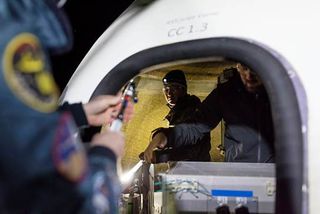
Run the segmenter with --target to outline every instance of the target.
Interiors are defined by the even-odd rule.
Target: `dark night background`
[[[74,42],[72,50],[62,55],[52,56],[52,67],[55,79],[62,92],[66,85],[79,64],[94,43],[98,38],[106,29],[134,0],[118,0],[114,1],[108,0],[68,0],[63,8],[70,21],[73,30]]]

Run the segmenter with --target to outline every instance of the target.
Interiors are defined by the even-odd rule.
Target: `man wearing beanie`
[[[187,83],[184,72],[180,70],[172,70],[165,75],[162,80],[163,84],[163,92],[169,109],[169,113],[165,117],[171,127],[178,124],[192,122],[192,116],[198,108],[201,103],[200,99],[194,95],[189,95],[187,92]],[[210,134],[209,132],[195,144],[182,147],[180,147],[177,149],[165,148],[161,150],[156,150],[155,160],[152,162],[157,163],[167,161],[210,161],[210,156],[209,152],[211,148],[210,139]],[[149,144],[145,151],[145,154],[156,149],[156,146]],[[153,135],[163,130],[163,128],[159,128],[153,131]]]
[[[270,102],[267,92],[259,76],[247,66],[238,62],[235,67],[224,69],[222,74],[219,76],[217,86],[202,102],[193,121],[195,122],[178,124],[174,127],[170,127],[157,132],[153,137],[150,144],[160,148],[169,147],[176,149],[197,143],[209,131],[213,129],[223,120],[225,128],[223,141],[225,148],[225,162],[273,163],[275,160],[274,137],[274,132],[273,121]],[[152,162],[153,153],[149,151],[145,156],[146,162]]]

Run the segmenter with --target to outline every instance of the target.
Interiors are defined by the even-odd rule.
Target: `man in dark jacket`
[[[199,107],[201,103],[200,99],[194,95],[189,95],[187,92],[187,84],[185,76],[183,71],[179,70],[172,70],[165,75],[163,79],[163,92],[168,106],[170,110],[165,118],[169,123],[170,127],[187,122],[191,122],[193,120],[192,116]],[[196,141],[191,145],[187,145],[177,148],[170,148],[176,146],[172,145],[170,147],[162,148],[165,150],[160,150],[156,151],[156,155],[158,160],[153,160],[153,162],[161,162],[166,160],[171,161],[210,161],[210,154],[209,152],[211,148],[210,139],[210,132],[208,131]],[[146,149],[146,153],[144,154],[149,154],[149,151],[152,151],[156,148],[151,142]],[[153,135],[155,135],[163,130],[163,128],[160,128],[153,131]]]
[[[71,47],[71,32],[62,11],[58,9],[53,0],[0,0],[0,24],[1,28],[0,47],[0,134],[1,138],[0,147],[0,213],[118,213],[118,202],[120,190],[116,169],[116,159],[123,154],[124,146],[124,140],[122,134],[108,130],[97,135],[92,140],[87,154],[83,148],[80,140],[77,136],[78,130],[76,126],[101,125],[112,121],[112,117],[119,111],[120,96],[101,96],[89,103],[66,106],[58,110],[59,91],[52,77],[48,54],[62,52]],[[75,121],[72,115],[76,115],[79,120]]]
[[[169,128],[157,133],[154,137],[152,143],[158,147],[170,146],[177,148],[187,145],[193,144],[206,133],[213,128],[223,119],[225,127],[224,142],[226,152],[225,161],[230,162],[274,162],[274,132],[269,99],[260,79],[247,67],[239,63],[236,69],[227,69],[220,78],[217,88],[212,91],[202,103],[199,111],[195,117],[196,122],[180,124],[173,128]],[[149,162],[152,155],[146,154],[146,160]]]

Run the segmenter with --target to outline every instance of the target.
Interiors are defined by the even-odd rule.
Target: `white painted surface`
[[[108,72],[122,61],[133,54],[152,47],[183,41],[204,38],[224,36],[251,39],[257,41],[277,51],[290,63],[300,78],[306,91],[308,100],[308,137],[309,151],[310,213],[315,214],[320,210],[320,132],[319,128],[320,120],[320,69],[317,63],[320,59],[320,11],[320,3],[314,0],[299,1],[295,0],[185,0],[157,0],[146,8],[132,7],[128,10],[109,28],[104,33],[89,52],[76,71],[69,83],[64,100],[71,102],[87,101],[100,81]]]

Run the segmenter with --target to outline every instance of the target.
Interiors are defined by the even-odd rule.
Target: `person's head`
[[[248,92],[256,92],[262,86],[262,82],[256,73],[252,72],[247,66],[240,64],[242,63],[237,63],[236,67],[241,79],[244,86]]]
[[[162,80],[163,84],[163,92],[166,100],[168,104],[172,107],[176,104],[179,98],[183,96],[187,93],[187,85],[185,76],[183,71],[179,70],[172,70],[165,75]]]

